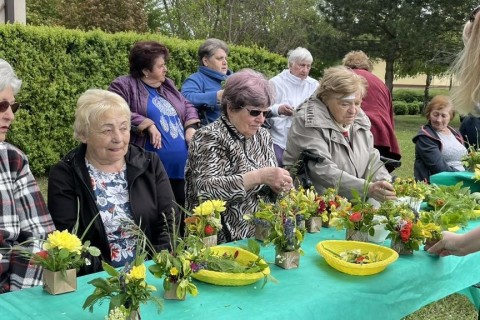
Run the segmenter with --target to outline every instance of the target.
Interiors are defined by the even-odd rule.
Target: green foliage
[[[393,101],[394,110],[394,114],[397,115],[404,115],[408,114],[409,107],[407,102],[403,101]]]
[[[0,26],[0,38],[4,44],[0,50],[0,56],[10,63],[23,83],[22,88],[15,99],[23,105],[16,114],[16,119],[7,138],[9,142],[17,146],[28,155],[32,171],[37,175],[45,175],[51,166],[61,159],[68,151],[78,144],[73,138],[72,128],[76,103],[80,94],[90,88],[106,89],[113,79],[128,72],[128,55],[131,45],[140,40],[153,40],[160,41],[168,47],[171,53],[169,64],[169,75],[179,87],[187,77],[197,69],[196,54],[200,41],[186,41],[149,34],[122,33],[108,34],[98,30],[86,32],[55,27],[41,27],[6,24]],[[263,49],[231,46],[230,67],[234,70],[250,67],[271,77],[286,67],[286,59]]]

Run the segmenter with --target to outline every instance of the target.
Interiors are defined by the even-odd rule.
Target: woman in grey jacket
[[[300,108],[295,115],[288,135],[286,151],[284,159],[285,165],[290,167],[296,165],[302,152],[307,151],[318,160],[306,163],[309,176],[318,193],[323,193],[326,188],[339,186],[339,194],[348,198],[352,198],[352,190],[356,190],[362,196],[370,197],[380,201],[395,199],[395,193],[390,183],[391,177],[380,159],[378,151],[373,147],[373,137],[370,131],[370,121],[361,108],[361,101],[366,91],[365,86],[366,82],[364,78],[356,74],[346,67],[339,66],[327,69],[318,89]]]

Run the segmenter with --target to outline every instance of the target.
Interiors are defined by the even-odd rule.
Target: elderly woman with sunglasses
[[[198,130],[194,136],[190,145],[189,156],[186,169],[186,184],[187,208],[191,209],[197,205],[200,200],[213,199],[219,199],[227,202],[227,209],[222,218],[222,230],[218,236],[219,242],[228,242],[253,236],[254,230],[250,224],[242,218],[244,214],[255,212],[258,206],[259,196],[272,196],[276,193],[290,189],[292,185],[292,180],[288,171],[278,167],[274,153],[272,141],[267,129],[262,127],[270,106],[273,102],[274,92],[267,79],[259,73],[249,69],[245,69],[234,74],[228,78],[221,101],[222,109],[222,115],[213,123]]]
[[[37,266],[31,265],[18,253],[10,251],[12,247],[17,246],[21,243],[30,240],[46,238],[47,234],[54,231],[54,225],[38,186],[30,170],[28,160],[24,153],[9,143],[5,142],[6,136],[14,119],[14,113],[19,109],[19,103],[15,102],[15,95],[19,92],[22,82],[16,76],[13,69],[7,61],[0,59],[0,161],[1,165],[0,176],[1,181],[0,200],[1,211],[0,220],[0,293],[18,290],[41,284],[42,270]],[[25,250],[40,250],[39,243],[32,242]]]
[[[360,195],[375,199],[379,201],[395,199],[395,193],[390,183],[391,177],[380,159],[379,152],[374,148],[369,119],[361,109],[362,99],[366,92],[366,80],[345,66],[339,66],[326,69],[318,90],[300,108],[295,115],[288,135],[286,152],[284,159],[285,165],[290,167],[296,165],[303,151],[309,151],[317,161],[307,161],[306,168],[309,176],[318,193],[323,193],[327,188],[339,186],[339,194],[348,198],[353,198],[352,190],[356,190]]]

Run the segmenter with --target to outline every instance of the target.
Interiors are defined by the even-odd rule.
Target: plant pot
[[[43,272],[43,286],[44,290],[53,295],[65,293],[75,291],[77,287],[77,275],[75,269],[66,270],[65,272],[58,271],[54,272],[44,269]]]
[[[307,232],[312,233],[316,233],[321,231],[322,224],[323,222],[322,217],[311,217],[310,219],[306,220],[306,228]]]
[[[426,251],[440,240],[433,239],[435,240],[430,239],[428,240],[426,240],[424,246],[424,250]]]
[[[399,203],[404,203],[408,205],[415,213],[417,213],[421,210],[420,209],[422,202],[422,200],[414,197],[406,196],[401,197],[397,198],[396,202]]]
[[[384,216],[376,215],[373,218],[372,222],[376,223],[373,227],[374,231],[375,231],[373,236],[368,235],[368,241],[374,243],[383,243],[386,239],[388,236],[390,232],[389,231],[385,229],[387,219]]]
[[[164,280],[164,290],[165,288],[164,295],[164,299],[169,300],[175,300],[184,301],[185,299],[186,293],[179,297],[177,295],[177,289],[179,285],[179,283],[166,283],[166,280]]]
[[[291,269],[298,268],[299,266],[300,259],[300,255],[298,251],[284,252],[282,252],[276,251],[275,258],[275,264],[280,267],[284,269]]]
[[[391,241],[391,248],[396,251],[399,255],[412,255],[414,250],[406,248],[405,243],[403,243],[400,239],[396,239]]]
[[[209,247],[216,246],[217,244],[217,235],[213,235],[209,236],[202,238],[202,242],[204,243],[205,247]]]
[[[346,235],[345,239],[348,240],[355,241],[368,242],[368,234],[369,233],[358,230],[350,229],[346,229]]]
[[[263,221],[255,223],[255,239],[261,241],[263,241],[269,237],[271,230],[271,225],[268,221],[264,220]]]
[[[141,318],[140,313],[138,308],[137,310],[133,310],[129,312],[131,313],[128,315],[126,320],[141,320]]]

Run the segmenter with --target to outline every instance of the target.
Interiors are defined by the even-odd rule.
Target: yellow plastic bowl
[[[201,270],[197,273],[193,273],[192,277],[197,280],[216,285],[225,286],[242,286],[252,284],[263,278],[266,275],[270,274],[270,268],[268,267],[261,272],[253,273],[232,273],[218,272],[207,270]],[[239,263],[246,264],[257,259],[259,257],[244,249],[236,247],[219,246],[215,246],[210,248],[214,254],[221,255],[225,253],[232,255],[237,251],[239,252],[236,259]]]
[[[376,274],[382,271],[390,264],[397,260],[398,256],[397,252],[389,248],[370,243],[354,241],[338,240],[326,240],[319,242],[316,246],[317,250],[330,266],[338,270],[338,271],[352,275],[360,275],[360,276]],[[362,253],[373,252],[382,254],[382,260],[378,262],[363,264],[358,264],[347,262],[342,260],[331,252],[327,250],[330,250],[338,254],[339,254],[348,250],[353,250],[356,249],[360,249]]]

